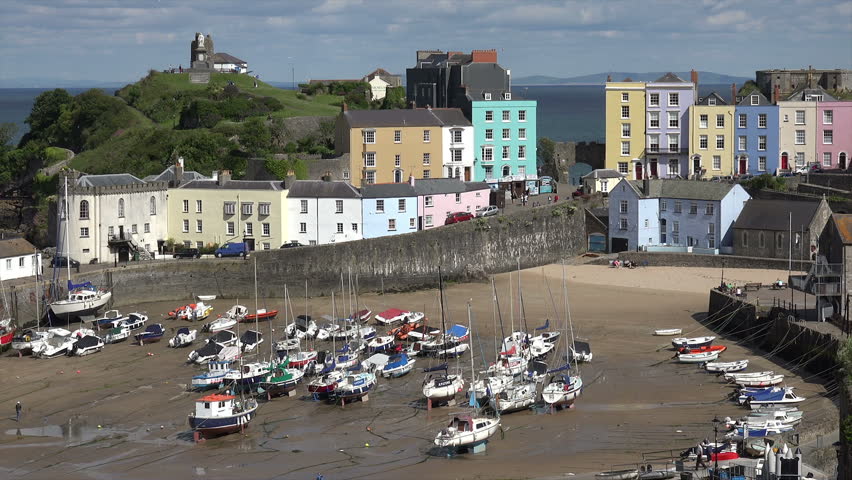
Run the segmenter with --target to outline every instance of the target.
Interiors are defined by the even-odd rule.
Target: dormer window
[[[511,100],[511,93],[507,92],[505,93],[504,94],[504,100]]]
[[[483,92],[484,100],[491,100],[491,93],[489,92]]]
[[[759,105],[759,96],[757,95],[751,95],[750,97],[750,101],[751,105]]]
[[[715,106],[716,104],[716,98],[714,97],[709,97],[708,100],[708,105],[711,106]]]

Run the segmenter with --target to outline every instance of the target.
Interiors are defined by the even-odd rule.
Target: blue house
[[[522,189],[524,180],[537,180],[537,133],[536,129],[537,105],[536,100],[512,100],[509,93],[483,91],[475,94],[468,94],[471,99],[471,119],[474,129],[474,180],[492,183],[502,183],[517,182]]]
[[[414,187],[407,183],[391,183],[387,184],[366,184],[361,188],[362,202],[363,234],[364,238],[374,238],[417,231],[418,206],[416,193]]]
[[[621,179],[609,192],[609,226],[610,252],[632,250],[688,251],[706,253],[731,252],[733,244],[733,225],[750,196],[739,184],[701,181],[645,179],[641,181]]]
[[[735,118],[734,149],[735,163],[738,173],[747,173],[755,175],[767,174],[776,174],[779,167],[779,110],[777,105],[773,105],[767,98],[758,91],[754,91],[742,99],[735,107]]]

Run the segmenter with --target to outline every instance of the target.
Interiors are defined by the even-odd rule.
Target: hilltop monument
[[[215,67],[214,58],[214,46],[211,34],[205,35],[197,31],[191,44],[190,65],[193,70],[206,70],[213,71]]]

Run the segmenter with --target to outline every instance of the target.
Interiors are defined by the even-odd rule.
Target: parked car
[[[573,198],[580,197],[582,197],[584,194],[583,187],[581,187],[579,188],[571,194]]]
[[[470,220],[474,218],[473,214],[469,212],[453,212],[448,215],[445,221],[445,225],[453,224],[461,222]]]
[[[809,173],[822,173],[824,168],[818,163],[811,163],[811,164],[799,167],[796,167],[795,173],[801,175]]]
[[[57,256],[53,258],[52,267],[64,267],[69,266],[69,260],[71,268],[77,268],[80,266],[80,262],[72,258],[64,256]]]
[[[475,217],[484,217],[497,215],[499,212],[498,206],[490,205],[489,206],[477,208]]]
[[[281,245],[281,249],[292,248],[301,247],[305,245],[297,241],[291,241]]]
[[[248,247],[246,243],[242,242],[228,242],[216,249],[214,254],[217,258],[237,256],[241,257],[245,257],[248,253]]]
[[[196,248],[188,248],[176,252],[173,254],[173,258],[200,258],[200,251]]]

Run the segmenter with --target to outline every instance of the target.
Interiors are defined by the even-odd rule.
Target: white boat
[[[625,469],[627,470],[608,471],[599,473],[595,475],[595,479],[606,480],[631,480],[639,478],[639,472],[635,469]]]
[[[496,418],[480,416],[474,416],[458,415],[453,417],[449,425],[438,433],[434,441],[436,446],[448,448],[462,448],[476,445],[485,441],[493,435],[500,427],[500,421]]]
[[[176,313],[176,318],[181,320],[196,321],[203,321],[212,313],[213,307],[201,301],[197,303],[188,305]]]
[[[377,314],[374,318],[378,323],[386,326],[401,322],[406,322],[411,323],[418,322],[426,316],[421,312],[414,312],[393,308],[392,308]]]
[[[44,343],[33,346],[32,353],[34,357],[43,358],[52,358],[67,354],[68,350],[78,338],[72,337],[72,332],[61,328],[50,329],[50,335]]]
[[[501,414],[508,413],[525,409],[535,403],[536,395],[536,383],[525,383],[518,385],[514,385],[505,389],[504,391],[491,397],[489,401],[490,406],[497,412]]]
[[[716,360],[719,356],[719,351],[713,351],[709,352],[689,353],[677,353],[677,360],[681,363],[698,363],[711,362]]]
[[[685,338],[681,337],[675,338],[671,341],[672,346],[676,349],[684,348],[688,348],[692,349],[710,345],[715,340],[716,336],[702,336],[704,337]]]
[[[416,362],[416,359],[408,357],[407,353],[400,353],[390,356],[385,365],[382,367],[380,372],[383,377],[388,378],[397,378],[405,375],[411,372]]]
[[[514,376],[522,374],[525,370],[527,365],[527,360],[519,355],[514,355],[502,358],[497,362],[489,366],[486,372],[492,375],[507,375]]]
[[[272,367],[268,362],[253,362],[243,364],[235,368],[231,368],[225,375],[223,382],[233,382],[239,387],[250,387],[255,386],[265,379],[270,372]]]
[[[470,347],[469,343],[463,343],[454,345],[444,349],[440,349],[435,352],[435,355],[439,358],[455,358],[460,356],[467,352]]]
[[[202,331],[213,333],[229,329],[237,324],[238,320],[234,317],[222,316],[211,322],[202,327]]]
[[[49,331],[41,331],[31,328],[17,331],[11,342],[11,348],[21,353],[32,351],[35,346],[46,342],[50,335]]]
[[[199,295],[198,294],[197,299],[202,302],[209,302],[215,300],[217,296],[215,295]]]
[[[514,377],[511,375],[491,375],[476,381],[473,387],[474,393],[477,399],[484,399],[503,392],[506,388],[511,387],[514,383]]]
[[[430,375],[424,381],[422,389],[423,394],[429,401],[438,402],[447,401],[455,397],[456,393],[461,392],[464,387],[464,380],[461,375],[444,373],[440,375]]]
[[[735,383],[744,387],[762,387],[780,384],[784,379],[784,375],[780,374],[772,375],[748,377],[737,378],[732,380]]]
[[[130,337],[131,333],[131,329],[125,324],[123,322],[120,326],[113,328],[108,331],[104,337],[104,342],[108,344],[112,344],[120,342]]]
[[[753,408],[756,406],[775,405],[799,403],[806,399],[798,396],[793,392],[793,387],[769,387],[767,388],[742,391],[738,397],[738,403]]]
[[[221,350],[216,356],[216,359],[223,361],[232,361],[240,357],[241,352],[239,346],[224,346]]]
[[[768,419],[776,420],[789,425],[795,425],[801,422],[804,412],[797,410],[791,411],[776,411],[765,413],[761,413],[753,412],[742,420],[747,423],[759,423]]]
[[[369,351],[374,353],[383,352],[387,351],[393,348],[394,344],[395,336],[378,336],[373,338],[367,342],[367,347]]]
[[[240,341],[236,334],[230,330],[222,330],[217,332],[206,340],[211,341],[218,343],[224,346],[240,346]]]
[[[148,316],[143,313],[134,312],[128,314],[125,319],[123,325],[128,327],[131,331],[143,328],[148,320]]]
[[[529,344],[529,355],[531,359],[542,359],[548,355],[555,348],[555,344],[547,341],[538,340],[536,341],[531,341]]]
[[[246,330],[240,338],[240,342],[243,352],[248,352],[253,350],[264,341],[262,333],[258,331],[252,330]]]
[[[69,347],[68,351],[68,355],[83,356],[101,351],[104,347],[105,343],[100,337],[93,335],[86,335],[80,338]]]
[[[236,396],[213,394],[197,399],[195,412],[190,414],[188,419],[190,427],[204,437],[210,437],[237,432],[246,427],[253,417],[258,405],[255,399],[250,398],[242,402],[235,402]]]
[[[215,387],[219,385],[223,382],[225,375],[231,368],[231,361],[226,361],[210,360],[208,363],[208,371],[202,374],[196,375],[192,377],[191,386],[195,389],[203,389]]]
[[[206,343],[197,349],[192,351],[188,354],[188,362],[193,363],[191,362],[202,364],[217,359],[218,354],[221,352],[224,346],[214,341],[208,341]]]
[[[570,348],[569,356],[570,355],[569,361],[574,360],[577,362],[591,362],[593,358],[593,353],[588,342],[574,341]]]
[[[177,348],[186,346],[191,344],[196,338],[197,334],[197,330],[193,329],[191,330],[187,327],[180,327],[177,332],[175,336],[169,340],[168,344],[170,347]]]
[[[542,399],[549,405],[555,405],[560,406],[573,404],[577,397],[581,396],[583,385],[582,378],[578,375],[562,375],[550,383],[542,389]]]
[[[669,329],[662,329],[654,330],[653,335],[658,336],[673,336],[682,334],[682,329],[678,328],[671,328]]]
[[[754,423],[740,423],[733,426],[734,430],[729,434],[736,434],[743,435],[745,430],[752,431],[765,430],[766,435],[775,435],[790,431],[794,429],[792,425],[783,423],[783,422],[775,420],[766,420],[766,421]]]
[[[311,317],[306,315],[299,315],[293,323],[288,324],[285,328],[285,335],[290,338],[299,338],[297,339],[307,338],[311,339],[316,337],[318,332],[318,327]]]
[[[300,348],[301,343],[299,338],[289,338],[276,342],[276,352],[288,352],[291,350],[295,350]]]
[[[530,342],[534,342],[539,340],[548,342],[552,343],[556,342],[556,341],[561,334],[561,332],[555,331],[548,331],[550,332],[545,332],[541,334],[530,338]]]
[[[709,372],[719,372],[721,373],[738,372],[748,367],[749,359],[731,362],[709,362],[704,365],[705,369]]]
[[[774,371],[763,371],[759,372],[754,372],[732,373],[726,373],[724,376],[725,379],[730,380],[753,377],[760,377],[765,376],[774,375]]]
[[[116,327],[125,320],[128,319],[117,310],[108,310],[100,317],[92,320],[92,325],[94,329],[107,330]]]
[[[95,314],[105,306],[109,301],[111,297],[111,292],[92,288],[81,287],[71,291],[67,298],[53,302],[49,306],[55,315],[62,319],[67,319]]]

